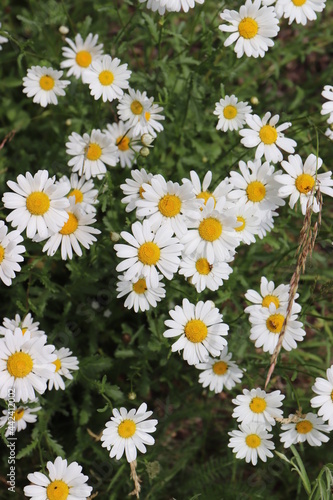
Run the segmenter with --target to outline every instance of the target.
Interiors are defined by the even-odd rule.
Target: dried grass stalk
[[[134,489],[130,494],[129,492],[129,496],[134,495],[132,496],[136,495],[136,498],[139,499],[139,495],[141,490],[141,486],[140,484],[141,480],[137,474],[136,469],[137,465],[137,461],[135,460],[131,462],[130,463],[131,473],[130,478],[133,479],[134,485]]]

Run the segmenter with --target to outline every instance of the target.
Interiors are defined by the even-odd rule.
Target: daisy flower
[[[216,358],[209,357],[207,361],[196,365],[196,369],[203,370],[199,377],[199,381],[205,389],[208,385],[210,390],[215,392],[216,394],[222,392],[224,388],[230,390],[238,383],[240,383],[243,376],[243,372],[233,360],[231,362],[232,354],[228,352],[228,347],[226,346],[223,350],[221,355],[218,359]]]
[[[272,458],[273,454],[270,450],[276,449],[271,439],[274,435],[268,434],[263,425],[252,423],[247,425],[243,424],[239,426],[239,430],[235,430],[228,433],[230,437],[228,447],[232,448],[233,453],[235,453],[237,459],[241,459],[245,458],[245,462],[256,465],[259,457],[262,461],[266,462],[268,458]]]
[[[159,122],[165,119],[165,116],[160,114],[164,109],[164,108],[155,104],[151,104],[147,111],[145,111],[145,115],[146,125],[142,124],[143,134],[150,134],[154,139],[158,134],[155,132],[160,132],[164,130],[163,125]]]
[[[242,57],[244,53],[249,57],[264,57],[266,50],[274,45],[272,38],[276,37],[279,31],[278,21],[275,11],[273,7],[261,6],[261,0],[256,0],[253,2],[250,0],[246,0],[245,5],[242,5],[239,12],[233,10],[225,9],[220,15],[221,19],[230,23],[220,25],[219,28],[222,32],[231,32],[231,35],[225,40],[224,45],[226,47],[236,42],[234,49],[238,58]]]
[[[125,127],[131,128],[134,136],[140,136],[146,132],[147,128],[147,121],[146,114],[151,108],[154,98],[148,98],[146,92],[136,91],[130,88],[128,90],[128,94],[124,94],[117,107],[119,119],[125,122]]]
[[[37,233],[39,237],[44,238],[50,234],[58,231],[68,219],[68,215],[66,210],[69,206],[69,202],[66,197],[67,191],[66,185],[56,184],[54,177],[50,178],[47,170],[40,170],[33,176],[28,172],[24,175],[20,174],[17,178],[17,183],[9,180],[7,183],[14,193],[8,192],[4,194],[2,199],[4,206],[13,211],[7,216],[6,220],[16,227],[20,233],[25,229],[28,238],[33,238]]]
[[[333,129],[331,124],[331,127],[327,128],[325,132],[325,136],[329,137],[327,138],[330,139],[332,142],[333,140]]]
[[[205,0],[140,0],[140,3],[143,3],[147,1],[146,7],[154,12],[158,10],[159,14],[164,15],[165,11],[172,12],[178,12],[182,10],[185,12],[188,12],[190,8],[194,8],[196,3],[203,4]]]
[[[329,85],[326,85],[321,95],[328,100],[322,106],[321,113],[322,115],[329,114],[330,114],[330,117],[328,121],[329,124],[333,122],[333,86]]]
[[[9,42],[8,41],[8,39],[6,37],[0,36],[0,50],[2,50],[2,46],[1,44]],[[2,23],[0,21],[0,30],[1,28]]]
[[[286,424],[282,424],[281,429],[283,431],[280,435],[280,441],[284,444],[284,448],[288,448],[292,445],[307,441],[310,446],[320,446],[324,443],[328,442],[329,438],[324,432],[329,432],[333,429],[329,425],[325,425],[323,419],[312,413],[307,413],[303,418],[299,419],[297,423],[293,422]],[[290,413],[289,417],[290,419],[296,416]]]
[[[5,335],[8,329],[14,333],[16,328],[20,328],[24,336],[24,334],[29,330],[31,338],[38,337],[45,335],[45,331],[39,330],[39,322],[34,322],[32,315],[29,312],[22,320],[20,314],[15,314],[15,319],[10,320],[10,319],[5,317],[3,320],[3,326],[0,326],[0,335]]]
[[[0,221],[0,279],[6,286],[10,286],[12,284],[12,280],[16,277],[15,273],[21,271],[21,266],[17,263],[25,260],[21,254],[26,250],[24,245],[19,245],[23,240],[23,238],[18,231],[12,231],[8,233],[8,228],[3,221]]]
[[[304,216],[309,202],[314,213],[319,212],[320,208],[315,195],[316,191],[320,188],[321,193],[331,196],[333,196],[333,179],[331,179],[332,172],[325,172],[318,175],[318,171],[321,167],[323,163],[322,159],[311,153],[303,164],[301,157],[298,155],[289,155],[288,161],[283,161],[281,165],[287,173],[282,175],[277,175],[276,180],[279,184],[283,184],[279,189],[279,195],[285,198],[290,196],[289,205],[292,209],[298,200],[300,201],[302,212]]]
[[[212,180],[212,171],[207,171],[201,184],[200,178],[197,173],[193,169],[190,173],[190,180],[186,178],[182,179],[183,183],[191,183],[194,192],[197,198],[203,200],[206,205],[208,198],[213,198],[214,202],[214,209],[221,198],[225,198],[230,190],[232,189],[232,185],[229,182],[228,178],[221,181],[213,191],[208,190]]]
[[[84,41],[80,34],[76,34],[74,42],[68,38],[64,38],[70,47],[63,47],[63,56],[65,60],[61,62],[60,67],[67,69],[67,76],[75,75],[73,76],[78,79],[82,76],[83,82],[86,70],[90,67],[91,63],[95,61],[100,60],[103,53],[103,44],[97,44],[98,40],[98,35],[93,35],[91,32]]]
[[[201,202],[195,198],[190,182],[180,185],[171,181],[166,181],[162,175],[158,174],[151,179],[149,184],[143,184],[143,199],[139,199],[136,204],[138,217],[146,217],[149,221],[154,232],[161,226],[169,228],[179,238],[187,232],[188,222],[199,219]]]
[[[146,279],[142,276],[137,277],[130,280],[125,280],[123,276],[119,276],[119,280],[117,284],[117,290],[118,294],[116,298],[120,298],[126,295],[128,295],[125,301],[124,306],[129,309],[134,308],[135,312],[148,310],[152,307],[157,307],[157,303],[161,301],[161,299],[165,297],[166,294],[163,283],[159,281],[158,286],[153,288],[147,286]],[[163,277],[159,275],[158,277],[160,281]]]
[[[86,71],[84,75],[84,83],[89,83],[90,93],[94,98],[96,100],[102,97],[103,102],[111,102],[115,99],[120,99],[123,95],[123,89],[128,89],[129,85],[128,81],[132,72],[127,69],[127,64],[120,64],[120,59],[112,57],[108,55],[104,55],[100,59],[93,61],[90,66]]]
[[[8,389],[15,389],[15,401],[27,402],[29,400],[35,400],[36,396],[35,391],[41,394],[45,393],[47,380],[55,370],[53,362],[56,358],[53,345],[45,345],[47,340],[46,334],[40,337],[31,338],[30,333],[27,331],[24,336],[21,329],[15,329],[13,334],[10,330],[6,333],[5,337],[0,339],[0,398],[6,399],[8,396]]]
[[[278,217],[279,213],[272,210],[258,210],[257,215],[262,217],[261,218],[260,223],[258,231],[258,236],[261,240],[262,239],[267,235],[267,233],[271,232],[274,226],[274,217]]]
[[[143,194],[144,190],[143,185],[146,184],[150,184],[153,174],[146,172],[146,170],[142,168],[141,170],[132,170],[131,173],[132,179],[126,179],[124,184],[119,185],[125,196],[121,201],[123,203],[127,205],[125,209],[126,212],[130,212],[137,208],[137,201],[143,198]]]
[[[110,143],[117,147],[121,167],[124,168],[126,167],[131,168],[136,161],[135,156],[139,151],[141,147],[140,145],[133,144],[133,140],[138,139],[138,137],[134,137],[131,129],[130,129],[120,120],[118,123],[108,124],[105,132],[109,137]]]
[[[242,137],[241,142],[245,147],[250,148],[257,147],[255,155],[255,159],[260,159],[263,155],[267,161],[274,163],[281,162],[283,159],[283,155],[280,150],[281,149],[290,153],[294,153],[294,147],[298,145],[294,140],[284,137],[283,131],[290,127],[291,123],[287,122],[276,127],[279,119],[279,115],[275,115],[271,117],[271,113],[267,112],[262,119],[257,115],[246,115],[246,122],[250,129],[244,128],[239,132]]]
[[[245,122],[245,115],[251,113],[252,113],[252,107],[248,105],[248,102],[244,102],[240,101],[238,103],[238,98],[234,95],[229,96],[227,94],[224,99],[222,97],[219,102],[215,104],[215,109],[213,113],[218,116],[218,123],[215,129],[225,132],[229,130],[238,130],[242,128]]]
[[[73,377],[70,371],[79,370],[78,362],[77,356],[71,356],[72,352],[67,348],[63,347],[58,350],[54,350],[54,354],[58,357],[53,362],[56,368],[55,371],[51,376],[48,383],[48,389],[51,390],[54,385],[55,390],[62,389],[60,390],[65,390],[65,384],[62,376],[72,381]]]
[[[282,410],[278,408],[282,406],[282,400],[286,397],[278,390],[268,393],[261,389],[257,388],[250,391],[246,389],[243,390],[243,394],[239,395],[231,401],[236,405],[236,407],[233,412],[232,417],[237,419],[237,421],[247,425],[253,423],[262,425],[265,428],[270,431],[276,423],[275,418],[281,418],[283,414]]]
[[[25,406],[19,406],[15,411],[11,411],[5,410],[2,412],[4,416],[0,418],[0,428],[4,427],[6,424],[8,425],[5,433],[5,437],[12,436],[16,433],[26,429],[28,423],[33,423],[37,421],[37,415],[33,414],[41,409],[41,407],[30,408]]]
[[[245,298],[249,301],[256,305],[248,306],[245,310],[246,313],[251,313],[251,311],[256,310],[261,307],[268,308],[272,302],[276,308],[282,307],[286,308],[288,304],[289,294],[289,290],[290,286],[282,284],[276,287],[273,281],[268,281],[266,277],[262,276],[261,279],[260,290],[260,294],[254,290],[250,289],[245,293]],[[300,312],[301,306],[295,304],[294,311],[296,312]],[[296,293],[295,298],[296,300],[298,298],[299,294]]]
[[[183,351],[183,359],[187,361],[191,366],[202,362],[207,362],[209,355],[216,356],[220,356],[221,352],[227,344],[227,340],[223,337],[228,334],[229,326],[223,323],[223,317],[211,301],[200,301],[195,305],[190,303],[187,299],[183,299],[182,307],[177,305],[174,310],[168,311],[172,319],[164,322],[169,329],[164,332],[163,337],[168,338],[179,337],[175,343],[171,346],[172,352]]]
[[[31,484],[24,487],[24,492],[25,496],[35,499],[42,500],[63,500],[67,499],[80,500],[86,500],[91,494],[93,488],[85,484],[89,478],[81,473],[82,468],[77,462],[73,462],[68,465],[67,460],[58,456],[54,462],[48,461],[46,465],[48,471],[48,475],[38,472],[28,474],[28,479]]]
[[[125,231],[121,232],[121,237],[129,244],[118,244],[114,246],[118,257],[124,259],[115,269],[119,272],[126,270],[124,277],[126,281],[141,276],[145,278],[148,287],[156,288],[159,283],[159,277],[157,269],[170,281],[173,277],[174,273],[178,270],[180,258],[179,257],[183,248],[178,239],[172,237],[173,231],[168,227],[160,227],[155,234],[152,230],[149,221],[145,220],[142,223],[138,221],[132,224],[132,234]]]
[[[89,213],[96,213],[96,209],[94,205],[98,204],[97,194],[98,196],[98,190],[94,188],[94,184],[92,180],[87,181],[84,175],[80,178],[76,173],[72,173],[70,179],[66,176],[61,177],[59,181],[60,183],[64,182],[67,183],[68,191],[67,198],[74,196],[75,198],[75,204],[81,207],[84,212]]]
[[[211,263],[202,255],[198,254],[195,258],[184,256],[181,261],[178,273],[186,277],[192,285],[194,285],[198,293],[200,293],[207,288],[210,290],[215,291],[223,285],[223,280],[229,279],[229,276],[233,271],[227,262],[218,261]]]
[[[65,92],[64,90],[71,82],[66,80],[61,80],[64,71],[58,71],[47,67],[33,66],[28,69],[27,76],[23,78],[23,93],[27,94],[27,97],[33,97],[33,102],[39,104],[43,107],[45,107],[49,104],[58,104],[57,96],[64,96]]]
[[[149,419],[153,412],[147,410],[147,404],[143,402],[137,410],[132,409],[128,412],[125,408],[113,409],[113,415],[106,425],[101,438],[102,444],[110,453],[111,458],[115,457],[117,461],[122,457],[125,451],[126,458],[129,463],[137,459],[137,449],[142,453],[146,453],[146,445],[153,445],[155,441],[150,434],[156,431],[156,426],[158,422],[156,419]]]
[[[306,25],[308,21],[312,21],[317,19],[316,12],[321,12],[325,9],[326,0],[277,0],[276,8],[283,17],[289,20],[289,26],[294,20],[298,24]]]
[[[252,243],[255,243],[256,239],[255,237],[258,233],[261,220],[260,219],[260,210],[254,205],[251,206],[247,203],[240,202],[228,211],[228,214],[236,217],[237,222],[234,228],[236,232],[240,242],[249,245]]]
[[[321,416],[324,421],[328,421],[329,426],[333,426],[333,365],[326,370],[327,379],[319,377],[316,378],[315,383],[312,387],[312,390],[318,395],[311,399],[310,403],[311,403],[312,408],[319,408],[318,415]]]
[[[107,170],[105,165],[115,166],[118,161],[118,148],[110,141],[110,137],[106,134],[102,133],[99,129],[93,129],[91,134],[85,133],[81,136],[74,131],[68,138],[70,141],[66,143],[66,153],[73,157],[68,161],[68,165],[72,167],[73,172],[77,172],[82,177],[83,173],[88,181],[92,177],[103,178]]]

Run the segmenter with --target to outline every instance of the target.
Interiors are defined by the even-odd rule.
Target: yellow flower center
[[[0,247],[0,265],[3,260],[4,260],[5,250],[1,244]]]
[[[146,111],[148,112],[145,112],[145,117],[146,121],[149,121],[151,115],[150,112]]]
[[[100,146],[96,143],[90,143],[88,147],[85,148],[85,152],[87,159],[91,161],[95,161],[99,159],[102,154],[102,150]]]
[[[277,309],[279,306],[279,299],[275,296],[271,295],[267,295],[263,298],[262,303],[262,307],[263,307],[269,308],[269,305],[273,302]]]
[[[26,333],[27,329],[28,328],[22,328],[21,330],[23,335]]]
[[[76,189],[73,189],[68,195],[67,197],[74,196],[75,196],[75,203],[81,203],[83,200],[83,194],[80,190]]]
[[[62,365],[61,366],[61,361],[57,358],[56,360],[52,362],[55,366],[56,368],[55,373],[59,371],[60,370]]]
[[[139,247],[138,252],[138,259],[145,265],[155,265],[158,261],[160,258],[160,248],[153,242],[146,242]]]
[[[253,19],[249,17],[245,17],[247,18],[242,19],[239,24],[238,29],[240,36],[246,39],[250,39],[254,37],[255,37],[258,32],[258,23]]]
[[[129,146],[130,140],[128,136],[119,136],[116,141],[116,145],[117,145],[119,150],[123,151],[127,151],[129,148]]]
[[[216,205],[216,200],[214,196],[208,191],[203,191],[196,195],[196,198],[205,200],[204,201],[205,206],[209,198],[213,198],[214,200],[214,208]]]
[[[268,125],[264,125],[260,130],[259,132],[259,136],[262,142],[267,145],[270,145],[276,142],[278,135],[276,130],[275,127]]]
[[[49,209],[50,205],[50,200],[48,196],[43,192],[32,192],[27,198],[26,203],[26,207],[29,212],[33,215],[42,215],[46,213]]]
[[[119,424],[118,428],[118,432],[119,436],[126,439],[131,437],[135,434],[136,430],[136,425],[134,421],[130,419],[125,419]]]
[[[69,488],[67,484],[63,481],[61,480],[55,480],[48,485],[46,490],[47,498],[49,500],[65,500],[68,498],[69,492]]]
[[[293,4],[298,7],[303,5],[305,4],[307,0],[292,0]]]
[[[23,417],[24,413],[24,408],[21,408],[17,409],[14,413],[14,420],[17,421],[18,421]]]
[[[140,115],[141,114],[143,110],[143,106],[142,105],[139,101],[136,100],[131,103],[130,108],[133,114],[138,115]]]
[[[81,67],[86,68],[90,65],[92,61],[92,57],[91,55],[88,51],[82,50],[77,53],[75,59],[77,64]]]
[[[227,105],[223,110],[223,114],[225,118],[230,120],[236,117],[237,115],[237,109],[235,106],[231,105]]]
[[[266,189],[263,183],[259,181],[254,181],[250,183],[249,183],[246,189],[247,196],[249,201],[255,202],[259,202],[263,200],[265,197],[266,193]]]
[[[297,189],[300,193],[307,194],[311,191],[314,186],[315,182],[315,180],[311,175],[307,174],[300,174],[296,179],[295,184]]]
[[[78,221],[77,217],[73,214],[72,213],[68,213],[69,217],[67,221],[59,232],[60,234],[64,235],[68,235],[74,233],[78,227]]]
[[[134,292],[138,294],[143,294],[147,290],[146,281],[144,278],[142,278],[137,281],[138,282],[133,283],[132,287]]]
[[[237,221],[242,223],[242,224],[234,229],[238,232],[239,232],[243,231],[245,227],[246,223],[245,219],[241,216],[237,216]]]
[[[7,361],[7,369],[10,375],[16,378],[23,378],[27,376],[31,372],[33,368],[33,361],[30,355],[26,353],[22,352],[16,352],[9,357]]]
[[[276,334],[280,333],[282,328],[283,323],[285,318],[282,314],[272,314],[266,321],[266,325],[268,330],[273,333]]]
[[[108,86],[112,84],[114,80],[114,76],[112,72],[107,70],[103,70],[99,75],[99,77],[98,77],[101,84],[101,85],[106,86]]]
[[[51,76],[47,75],[43,75],[40,79],[39,83],[42,90],[48,91],[52,90],[55,84],[55,82],[53,78]]]
[[[166,194],[163,198],[161,198],[158,204],[159,211],[166,217],[174,217],[179,214],[181,209],[182,203],[179,197],[175,195]]]
[[[216,218],[208,217],[210,218],[203,219],[199,226],[198,230],[201,237],[203,239],[211,242],[216,240],[221,236],[222,232],[222,225],[219,220],[215,219]]]
[[[253,413],[261,413],[266,409],[267,405],[267,404],[264,398],[258,397],[254,397],[251,401],[249,406]]]
[[[312,430],[313,428],[313,424],[308,420],[303,420],[305,421],[298,422],[296,425],[296,431],[300,434],[306,434]]]
[[[208,275],[210,272],[212,268],[212,264],[211,266],[206,258],[201,258],[197,260],[195,266],[199,274],[204,275]]]
[[[261,442],[261,438],[256,434],[251,434],[247,436],[245,441],[246,441],[247,446],[251,448],[257,448],[260,446]]]
[[[228,368],[228,364],[223,361],[219,361],[215,363],[214,364],[212,368],[213,368],[213,372],[218,375],[223,375],[227,372]]]
[[[208,329],[204,322],[200,320],[195,319],[187,322],[184,329],[185,334],[187,338],[190,342],[197,343],[201,342],[206,338],[208,333]]]
[[[141,185],[139,189],[139,194],[140,198],[144,199],[143,192],[144,194],[145,190]]]

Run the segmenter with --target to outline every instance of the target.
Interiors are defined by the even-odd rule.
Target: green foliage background
[[[246,304],[243,293],[249,288],[259,289],[262,274],[278,283],[288,283],[294,270],[297,242],[303,215],[283,206],[272,233],[254,245],[241,247],[232,266],[234,272],[217,293],[206,291],[199,295],[180,275],[166,284],[167,296],[154,311],[135,314],[124,309],[122,299],[116,299],[116,258],[109,232],[129,230],[135,216],[125,216],[119,185],[131,174],[117,166],[97,185],[100,190],[97,227],[102,231],[97,243],[82,257],[63,263],[58,253],[51,259],[41,252],[42,246],[25,240],[27,251],[22,270],[8,290],[2,285],[1,318],[31,312],[57,348],[68,346],[80,360],[80,369],[65,391],[48,391],[40,398],[43,409],[37,423],[18,435],[17,494],[21,498],[27,474],[39,470],[58,455],[80,462],[100,500],[123,500],[132,489],[127,462],[111,460],[107,452],[87,431],[99,434],[111,415],[111,406],[131,408],[145,401],[159,421],[155,445],[138,458],[138,472],[142,479],[142,498],[152,500],[306,498],[298,475],[277,457],[255,468],[236,459],[228,447],[228,432],[236,427],[231,400],[244,388],[263,387],[270,357],[255,348],[249,339],[250,325],[243,311]],[[102,103],[91,98],[88,87],[75,79],[58,105],[42,109],[22,94],[22,79],[30,65],[59,67],[65,42],[58,29],[62,24],[71,28],[68,37],[98,33],[105,52],[121,59],[133,71],[130,85],[154,97],[165,109],[165,131],[159,135],[148,158],[139,158],[137,166],[179,182],[194,168],[201,177],[211,168],[215,184],[237,168],[239,160],[253,160],[254,152],[240,146],[238,133],[221,133],[216,130],[215,103],[226,93],[247,101],[254,96],[259,100],[253,111],[262,116],[267,111],[280,114],[282,123],[290,120],[293,125],[287,134],[298,142],[297,152],[304,158],[318,151],[324,162],[323,170],[332,170],[332,142],[325,137],[326,117],[320,116],[322,86],[333,83],[332,56],[332,5],[328,5],[317,21],[304,27],[283,22],[277,40],[264,59],[237,59],[232,49],[223,47],[224,36],[218,29],[220,12],[225,8],[239,8],[241,1],[217,2],[209,0],[186,14],[155,15],[135,0],[107,0],[19,1],[3,0],[2,28],[10,39],[0,54],[0,139],[15,128],[16,136],[0,152],[0,192],[7,191],[6,181],[22,173],[46,169],[53,175],[70,175],[64,144],[72,130],[82,134],[116,121],[116,103]],[[332,231],[332,200],[325,198],[322,225],[313,256],[300,283],[301,318],[308,334],[297,350],[282,353],[269,390],[280,389],[285,395],[284,416],[300,407],[310,412],[311,387],[316,376],[325,376],[325,371],[332,363],[332,296],[333,284]],[[170,351],[170,342],[163,338],[164,323],[169,311],[185,297],[192,301],[213,299],[230,327],[229,348],[236,362],[246,370],[242,385],[220,395],[209,393],[198,384],[198,371]],[[311,481],[316,479],[322,466],[332,460],[330,443],[318,448],[298,447]],[[277,450],[282,452],[277,427],[274,431]],[[2,208],[0,216],[4,219],[8,212]],[[5,485],[0,498],[7,498]],[[5,451],[2,470],[7,468]],[[324,485],[330,480],[323,476]]]

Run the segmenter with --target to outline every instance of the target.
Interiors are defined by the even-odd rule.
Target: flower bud
[[[144,157],[147,157],[150,153],[149,149],[148,148],[144,146],[144,148],[143,146],[140,150],[140,155]]]
[[[116,232],[110,232],[110,237],[111,241],[116,243],[117,242],[118,242],[120,238],[120,234],[119,234]]]
[[[65,26],[63,26],[63,25],[59,27],[59,32],[63,35],[67,35],[69,32],[69,28]]]
[[[256,105],[260,104],[259,103],[259,99],[255,96],[252,96],[250,100],[251,104]]]
[[[149,146],[154,141],[154,137],[147,133],[146,133],[141,136],[141,141],[145,146]]]

